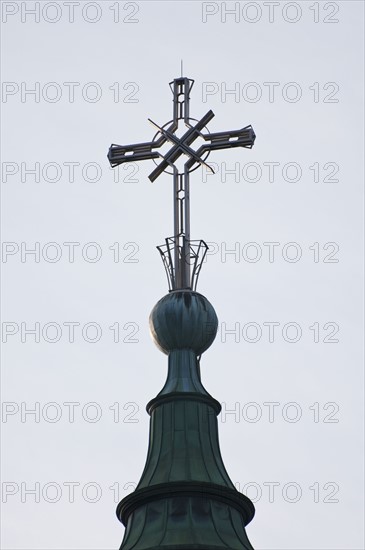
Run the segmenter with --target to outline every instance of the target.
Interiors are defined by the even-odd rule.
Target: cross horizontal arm
[[[252,148],[256,137],[254,132],[251,126],[248,126],[239,130],[225,132],[221,132],[201,135],[207,141],[211,141],[211,143],[202,145],[196,152],[197,156],[202,156],[205,152],[215,150],[239,147]],[[185,163],[186,169],[190,169],[193,165],[195,161],[192,157]]]
[[[207,134],[201,134],[205,141],[209,141],[212,142],[208,145],[203,145],[205,148],[205,150],[213,150],[229,148],[234,147],[243,147],[250,148],[253,146],[256,136],[253,129],[251,125],[250,125],[238,130],[237,130]]]
[[[143,160],[157,158],[159,157],[159,153],[151,150],[156,145],[153,143],[141,143],[127,146],[123,146],[115,144],[112,144],[107,155],[110,163],[113,168],[123,163],[127,162]]]
[[[153,149],[161,147],[168,139],[162,134],[157,140],[150,142],[140,143],[128,145],[123,145],[113,144],[111,145],[107,156],[111,165],[113,168],[123,163],[149,159],[158,158],[161,156],[158,152],[153,151]],[[176,124],[174,121],[170,126],[168,130],[172,132],[176,130]]]

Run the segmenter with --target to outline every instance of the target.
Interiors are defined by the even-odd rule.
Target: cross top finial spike
[[[112,167],[128,162],[133,162],[141,160],[153,159],[157,166],[148,177],[152,183],[165,171],[173,175],[174,203],[174,236],[165,240],[165,245],[158,247],[163,260],[168,278],[170,290],[187,289],[195,290],[199,273],[208,247],[204,241],[191,241],[190,236],[190,192],[189,185],[190,173],[201,165],[207,166],[212,170],[205,162],[211,151],[239,147],[252,149],[256,136],[250,125],[237,130],[212,133],[203,131],[215,115],[210,109],[199,121],[190,117],[190,92],[195,81],[183,76],[183,62],[181,58],[181,77],[175,79],[169,84],[173,94],[173,117],[171,121],[163,125],[158,125],[149,119],[158,131],[153,141],[127,145],[112,144],[109,149],[108,158]],[[179,126],[179,121],[183,121],[187,129],[180,138],[175,133]],[[177,169],[176,162],[183,154],[187,159],[181,172]],[[202,138],[205,142],[196,150],[190,146],[197,138]],[[157,150],[167,143],[171,143],[171,147],[166,153],[162,154]]]

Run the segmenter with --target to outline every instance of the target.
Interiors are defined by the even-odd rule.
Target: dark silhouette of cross
[[[201,240],[196,251],[190,237],[189,174],[200,165],[204,165],[213,171],[205,161],[211,151],[237,147],[252,148],[256,137],[253,129],[250,125],[238,130],[212,133],[203,133],[204,128],[214,118],[214,113],[210,109],[198,122],[189,117],[190,92],[194,81],[184,77],[179,77],[169,84],[173,94],[173,120],[161,127],[149,119],[152,124],[157,128],[159,137],[153,141],[128,145],[111,144],[108,154],[108,158],[112,167],[128,162],[133,162],[150,159],[160,159],[159,163],[148,177],[153,183],[162,172],[172,170],[174,182],[174,236],[166,241],[166,251],[158,247],[163,258],[169,281],[171,290],[196,287],[197,278],[208,246]],[[175,163],[183,154],[189,158],[184,165],[184,171],[180,173]],[[180,138],[176,134],[181,119],[188,129]],[[192,143],[200,136],[205,142],[196,150],[191,147]],[[167,142],[172,143],[171,148],[163,156],[158,150]],[[206,248],[201,259],[200,254],[203,244]],[[174,253],[174,261],[171,255],[171,248]],[[191,275],[191,264],[193,267]]]

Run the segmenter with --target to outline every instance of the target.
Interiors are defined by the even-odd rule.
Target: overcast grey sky
[[[164,271],[156,247],[173,233],[171,177],[163,175],[152,185],[148,179],[152,160],[114,172],[110,170],[106,156],[109,144],[149,141],[155,133],[147,118],[163,124],[172,118],[172,96],[168,83],[180,74],[180,59],[184,59],[184,75],[196,80],[191,95],[191,116],[198,119],[211,109],[216,113],[208,129],[215,132],[253,124],[257,137],[254,148],[217,152],[208,159],[215,164],[216,176],[197,170],[191,178],[192,237],[213,243],[197,289],[214,305],[221,323],[215,343],[201,358],[202,381],[209,392],[224,405],[219,425],[222,456],[232,481],[255,502],[256,516],[246,531],[256,550],[359,550],[364,548],[363,531],[362,221],[363,183],[363,2],[339,2],[2,2],[2,111],[3,365],[2,470],[3,548],[9,550],[97,550],[119,548],[124,529],[115,516],[116,503],[140,480],[146,457],[149,418],[144,408],[165,382],[167,361],[150,340],[147,320],[154,303],[168,291]]]

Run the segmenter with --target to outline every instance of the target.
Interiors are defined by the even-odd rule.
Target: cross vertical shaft
[[[179,174],[174,169],[174,238],[175,242],[174,253],[175,278],[176,288],[190,288],[190,215],[189,192],[189,171],[185,168],[184,173]]]
[[[194,81],[189,79],[185,77],[174,79],[174,81],[170,83],[170,87],[173,93],[173,119],[176,124],[178,124],[178,120],[184,119],[185,124],[189,127],[189,114],[190,92],[193,85]]]
[[[190,211],[189,188],[189,172],[185,166],[184,173],[179,173],[176,167],[173,165],[174,177],[174,184],[173,188],[174,196],[174,236],[175,240],[174,257],[175,279],[176,288],[190,288]],[[191,128],[189,117],[190,91],[194,82],[184,77],[173,80],[170,86],[173,92],[173,123],[174,127],[178,128],[179,121],[183,120],[187,128]]]

